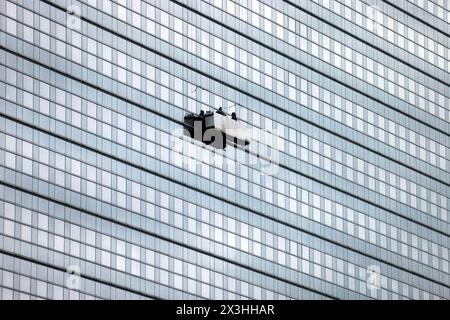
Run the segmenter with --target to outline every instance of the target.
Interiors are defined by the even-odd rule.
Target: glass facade
[[[449,299],[450,199],[450,7],[446,0],[375,1],[371,0],[170,0],[4,0],[0,4],[0,299]],[[237,114],[240,121],[259,135],[270,135],[268,159],[261,156],[262,149],[251,150],[229,147],[221,151],[179,134],[185,113],[222,108]]]

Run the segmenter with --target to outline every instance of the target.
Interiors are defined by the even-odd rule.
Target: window
[[[120,20],[125,21],[126,21],[126,10],[127,12],[126,8],[119,5],[117,7],[117,16]]]
[[[110,266],[110,256],[111,256],[109,252],[102,250],[101,251],[101,264],[102,264],[108,267]]]

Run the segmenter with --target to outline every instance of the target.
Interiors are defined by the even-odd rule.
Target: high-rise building
[[[286,0],[53,0],[5,0],[0,2],[0,298],[5,299],[148,299],[449,299],[450,197],[450,2],[442,0]],[[216,112],[219,108],[250,132],[250,145],[216,148],[181,133],[187,113]]]

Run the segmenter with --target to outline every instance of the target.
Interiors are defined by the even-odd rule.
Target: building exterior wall
[[[450,156],[450,91],[450,9],[447,1],[295,0],[206,0],[202,1],[124,0],[38,1],[10,0],[0,2],[0,299],[38,298],[67,299],[442,299],[450,298],[449,256]],[[230,147],[217,151],[179,133],[186,113],[221,108],[237,113],[239,120],[270,146],[269,150],[254,142],[249,152]]]

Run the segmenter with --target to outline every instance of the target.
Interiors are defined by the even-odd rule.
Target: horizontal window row
[[[34,262],[29,261],[3,253],[0,253],[0,277],[1,291],[0,299],[4,300],[31,299],[77,300],[82,299],[88,300],[99,299],[125,299],[129,300],[150,299],[147,297],[129,291],[81,277],[77,279],[76,286],[69,288],[67,284],[70,274],[57,269]],[[187,295],[183,298],[192,299],[192,296]]]
[[[450,11],[448,5],[448,1],[444,0],[437,0],[433,1],[427,0],[407,0],[411,3],[433,15],[448,23],[450,23]]]

